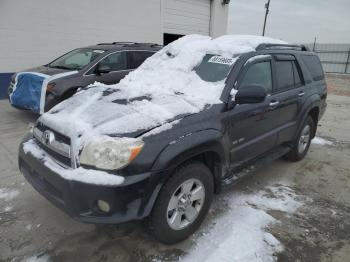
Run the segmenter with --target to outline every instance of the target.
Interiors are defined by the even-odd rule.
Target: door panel
[[[268,96],[264,102],[256,104],[238,105],[234,108],[232,114],[235,115],[231,118],[230,125],[230,137],[232,142],[230,154],[232,164],[235,165],[256,157],[270,150],[276,145],[278,121],[279,115],[278,106],[270,106],[271,102],[275,101],[275,96]]]
[[[275,62],[276,78],[276,84],[278,93],[276,94],[276,98],[280,104],[279,125],[280,131],[278,137],[278,144],[290,141],[294,138],[297,128],[297,123],[301,109],[302,105],[304,102],[306,92],[303,78],[300,73],[300,69],[298,64],[292,55],[290,60],[286,60],[280,61],[277,58]]]
[[[227,112],[229,124],[229,136],[231,141],[230,150],[231,165],[233,167],[241,163],[256,157],[270,150],[276,145],[277,139],[277,131],[279,115],[279,106],[277,101],[275,95],[271,95],[273,83],[272,79],[271,58],[266,56],[263,58],[251,59],[252,63],[247,62],[238,79],[238,90],[247,86],[256,84],[263,86],[268,94],[264,102],[252,104],[238,104],[229,112]]]

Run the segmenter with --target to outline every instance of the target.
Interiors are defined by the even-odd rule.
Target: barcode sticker
[[[232,65],[234,63],[234,59],[232,58],[225,57],[221,56],[215,56],[211,57],[208,61],[208,62],[213,63],[223,64],[228,65]]]

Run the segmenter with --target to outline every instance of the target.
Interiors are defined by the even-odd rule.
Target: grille
[[[33,133],[35,138],[38,142],[39,146],[57,162],[62,165],[66,167],[72,167],[71,152],[71,142],[70,138],[46,126],[39,122],[34,128]]]

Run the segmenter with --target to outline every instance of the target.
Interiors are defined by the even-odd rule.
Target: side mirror
[[[96,69],[96,73],[99,75],[103,74],[107,74],[107,73],[111,72],[111,68],[109,66],[101,64],[99,64]]]
[[[237,92],[235,96],[235,102],[238,104],[244,104],[259,103],[264,101],[267,95],[267,93],[264,87],[260,85],[248,85],[246,86],[242,86]]]

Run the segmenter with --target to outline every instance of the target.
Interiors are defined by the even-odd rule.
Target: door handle
[[[277,106],[279,103],[279,101],[272,101],[274,102],[270,102],[269,105],[271,107]]]
[[[305,95],[305,92],[302,91],[298,93],[298,97],[301,97]]]

